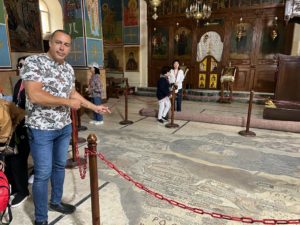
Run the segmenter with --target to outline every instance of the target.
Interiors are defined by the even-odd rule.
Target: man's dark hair
[[[170,70],[170,67],[168,66],[163,66],[161,70],[161,74],[163,75],[167,74]]]
[[[21,60],[25,60],[28,56],[21,56],[23,57],[19,57],[17,60],[17,65],[15,66],[19,69],[22,68],[23,64],[22,66],[20,63]]]
[[[100,72],[99,68],[95,67],[93,67],[95,71],[95,74],[100,74]]]
[[[65,34],[71,37],[70,34],[63,30],[59,29],[57,30],[55,30],[49,37],[49,41],[51,41],[53,37],[54,37],[56,33],[60,32]]]

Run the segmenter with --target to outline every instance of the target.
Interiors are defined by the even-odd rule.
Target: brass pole
[[[251,115],[253,100],[254,92],[252,89],[250,93],[250,98],[248,108],[247,120],[246,125],[246,130],[240,131],[239,134],[243,136],[248,136],[253,137],[257,135],[253,132],[249,130],[250,126]]]
[[[97,150],[97,138],[95,134],[90,134],[88,137],[88,148],[90,152],[89,155],[89,160],[90,180],[91,199],[92,215],[92,224],[95,225],[100,225],[100,206],[99,199],[98,184],[98,180],[97,159],[97,154],[96,156]]]
[[[78,163],[76,157],[76,150],[78,147],[78,143],[82,143],[86,141],[84,138],[79,138],[78,137],[77,120],[76,122],[77,116],[77,112],[75,109],[71,109],[72,128],[72,136],[71,140],[72,150],[72,157],[66,161],[66,168],[71,169],[72,169],[78,166]],[[79,159],[82,165],[83,164],[86,162],[85,159],[81,158],[79,158]],[[78,140],[80,139],[80,141]]]
[[[133,121],[128,120],[128,94],[129,88],[127,84],[128,82],[129,81],[125,80],[126,84],[124,91],[125,101],[125,119],[119,123],[122,125],[133,124]]]
[[[170,128],[175,128],[179,127],[179,125],[174,123],[174,119],[175,103],[176,95],[175,91],[175,87],[173,85],[172,92],[171,108],[171,123],[166,124],[165,127]]]

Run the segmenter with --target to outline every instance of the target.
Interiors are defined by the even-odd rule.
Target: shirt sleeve
[[[184,75],[183,70],[180,69],[178,72],[177,81],[177,83],[182,83],[184,79]]]
[[[41,70],[39,66],[38,57],[36,56],[26,57],[25,63],[23,67],[20,72],[21,79],[26,80],[40,82],[42,82]]]

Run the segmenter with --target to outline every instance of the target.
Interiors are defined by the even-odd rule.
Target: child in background
[[[93,64],[89,65],[90,69],[90,71],[92,75],[89,81],[89,87],[88,87],[92,102],[96,105],[101,105],[102,100],[101,98],[102,86],[100,78],[100,74],[99,65],[96,63],[91,63]],[[99,113],[95,113],[94,111],[94,120],[93,120],[88,123],[92,124],[99,125],[103,124],[103,116]]]
[[[156,94],[159,101],[159,107],[158,118],[158,122],[163,123],[164,121],[168,121],[167,114],[171,106],[171,103],[169,98],[170,94],[170,84],[168,78],[169,80],[170,73],[170,69],[168,66],[164,66],[161,70],[161,74],[160,78],[157,83],[157,92]]]

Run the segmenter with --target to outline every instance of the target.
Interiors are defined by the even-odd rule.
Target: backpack
[[[0,154],[6,155],[7,154],[14,154],[15,152],[14,145],[12,145],[14,142],[14,138],[12,138],[14,130],[18,123],[23,119],[25,115],[25,111],[22,109],[16,106],[14,103],[8,102],[2,99],[0,99]]]
[[[12,215],[10,205],[10,189],[8,181],[6,176],[3,171],[4,165],[2,164],[4,163],[0,161],[0,162],[2,169],[1,171],[0,169],[0,213],[2,214],[0,217],[0,223],[3,225],[9,225],[12,220]],[[5,217],[5,215],[7,211],[7,217]],[[4,219],[4,217],[5,218],[5,222]]]

